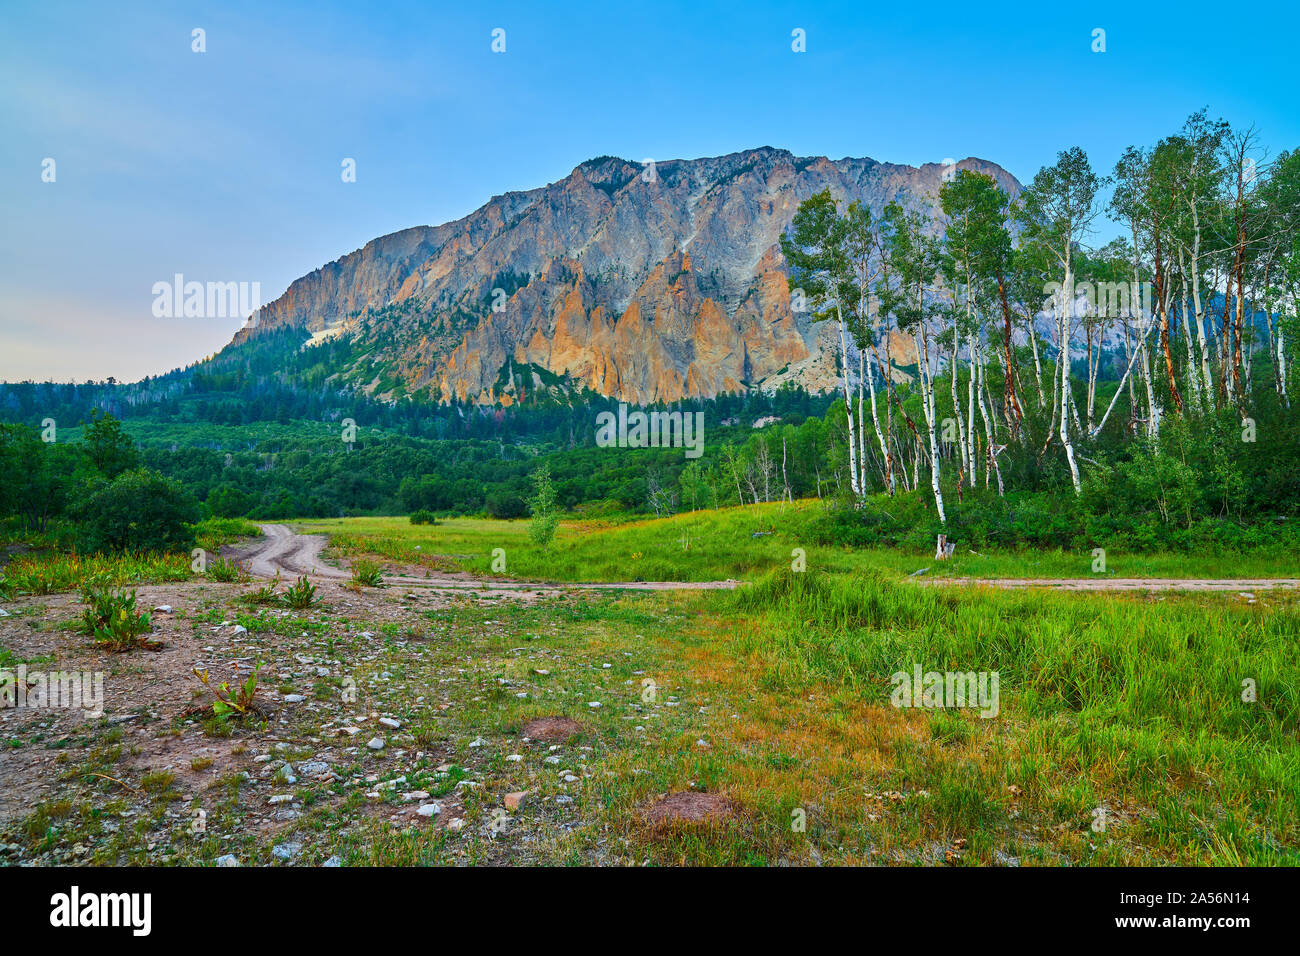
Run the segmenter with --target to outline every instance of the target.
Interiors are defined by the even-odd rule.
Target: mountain
[[[805,313],[792,313],[778,239],[802,201],[827,187],[837,199],[863,199],[877,214],[892,200],[920,199],[935,204],[945,167],[935,163],[914,168],[855,158],[796,157],[786,150],[765,147],[719,157],[641,164],[607,156],[584,162],[564,179],[540,188],[497,196],[469,216],[440,226],[411,228],[379,238],[294,282],[236,335],[236,341],[285,328],[304,330],[315,340],[351,334],[357,355],[337,377],[380,398],[419,393],[434,399],[510,405],[540,390],[587,389],[634,403],[664,402],[792,382],[817,392],[835,385],[836,332]],[[1000,166],[967,158],[956,166],[990,174],[1013,195],[1021,185]]]

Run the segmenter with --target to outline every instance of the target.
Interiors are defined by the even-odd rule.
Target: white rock
[[[390,717],[381,717],[378,722],[383,725],[395,730],[401,728],[401,723],[400,721]]]
[[[295,704],[304,702],[306,699],[304,695],[296,694],[285,695],[283,699],[285,703]]]
[[[602,706],[601,702],[597,701],[593,701],[588,703],[589,708],[596,709]]]
[[[381,738],[373,737],[367,744],[368,748],[373,751],[379,751],[385,748],[385,743]]]
[[[520,762],[523,760],[522,755],[518,754],[511,754],[506,757],[506,761],[513,762]]]
[[[221,867],[238,867],[241,865],[237,858],[232,854],[227,854],[217,858],[214,862],[215,865]]]
[[[160,613],[169,614],[173,614],[173,608],[169,605],[164,605],[155,606],[153,610]]]
[[[441,806],[437,803],[422,804],[417,811],[419,816],[427,818],[441,814]]]

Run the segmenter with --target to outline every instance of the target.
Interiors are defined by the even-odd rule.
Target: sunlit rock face
[[[498,196],[464,219],[434,227],[416,227],[382,237],[293,283],[279,299],[262,308],[256,329],[241,331],[238,339],[283,327],[347,332],[368,348],[366,365],[340,370],[340,377],[373,392],[401,388],[440,400],[512,404],[538,389],[585,389],[635,403],[664,402],[790,382],[822,392],[836,383],[837,332],[804,312],[792,312],[778,239],[802,201],[827,187],[836,199],[865,201],[877,214],[892,200],[934,204],[946,168],[935,163],[916,168],[860,159],[801,158],[767,147],[720,157],[642,164],[606,157],[585,162],[563,180],[538,189]],[[969,158],[956,166],[990,174],[1011,193],[1020,185],[996,164]]]

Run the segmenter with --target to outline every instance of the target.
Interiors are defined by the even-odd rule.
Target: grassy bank
[[[959,541],[952,561],[936,565],[932,551],[875,546],[858,548],[821,543],[824,506],[815,500],[686,513],[667,518],[614,523],[594,520],[562,522],[555,542],[545,554],[527,538],[527,522],[466,518],[445,519],[437,525],[413,525],[402,517],[372,517],[301,521],[293,523],[300,531],[329,533],[332,545],[342,556],[377,555],[393,561],[491,574],[494,549],[504,549],[506,576],[565,581],[668,580],[685,581],[733,579],[752,580],[776,569],[790,568],[802,550],[808,571],[857,572],[876,570],[899,577],[929,567],[929,574],[942,576],[1055,578],[1096,576],[1093,551],[1039,550],[990,550],[975,554]],[[1105,553],[1105,577],[1290,577],[1300,575],[1295,556],[1280,549],[1238,553]]]

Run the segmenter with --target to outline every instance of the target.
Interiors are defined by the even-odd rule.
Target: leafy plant
[[[432,511],[425,509],[417,509],[410,514],[410,523],[418,525],[438,525],[438,520]]]
[[[560,519],[556,490],[550,474],[549,465],[544,464],[534,475],[535,494],[528,502],[532,515],[529,527],[529,537],[546,552],[555,535]]]
[[[310,608],[316,601],[316,586],[309,581],[306,576],[301,576],[296,583],[288,588],[285,593],[279,596],[279,602],[291,608],[300,610]]]
[[[241,720],[251,715],[261,715],[261,709],[256,702],[256,695],[262,664],[258,664],[247,678],[241,683],[238,678],[238,667],[233,685],[229,682],[223,682],[214,687],[207,669],[194,668],[193,672],[203,687],[212,692],[214,699],[210,707],[213,716],[219,721],[223,722],[233,719]]]
[[[111,591],[92,586],[83,589],[82,599],[89,606],[84,610],[78,629],[83,633],[93,636],[96,642],[114,651],[123,651],[140,642],[139,638],[151,629],[151,617],[149,613],[137,611],[136,606],[137,595],[135,591]]]

